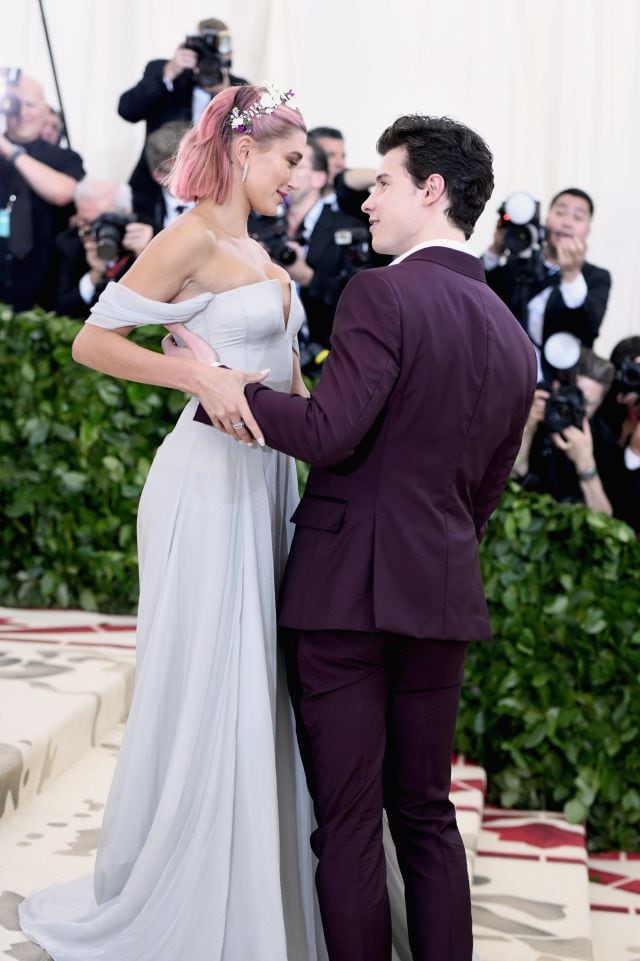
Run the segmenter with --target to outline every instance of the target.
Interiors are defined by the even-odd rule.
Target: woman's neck
[[[223,232],[229,236],[239,240],[248,238],[247,223],[250,211],[248,203],[242,197],[219,204],[215,203],[209,199],[201,200],[198,204],[198,209],[214,230]]]

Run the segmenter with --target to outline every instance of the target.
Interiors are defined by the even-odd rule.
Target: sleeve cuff
[[[624,460],[626,468],[633,471],[640,469],[640,454],[636,454],[628,447],[626,447],[624,453]]]
[[[96,289],[90,278],[90,273],[87,271],[79,281],[79,291],[83,301],[88,305],[92,302]]]
[[[567,282],[561,281],[559,288],[563,299],[567,307],[572,308],[580,307],[586,299],[588,291],[587,285],[584,277],[581,272],[573,281]]]

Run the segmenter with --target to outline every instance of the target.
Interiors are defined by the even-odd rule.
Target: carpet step
[[[593,961],[586,848],[584,828],[568,823],[560,813],[508,811],[487,807],[484,812],[472,891],[475,947],[482,961]]]
[[[640,854],[606,853],[589,856],[588,862],[590,882],[591,919],[594,949],[594,961],[640,961]]]
[[[28,805],[19,809],[11,819],[0,825],[0,957],[14,958],[18,961],[43,961],[49,956],[39,948],[26,940],[18,927],[17,912],[19,903],[26,895],[51,884],[74,879],[92,872],[105,802],[114,771],[124,725],[119,725],[78,761],[53,781]]]
[[[69,611],[14,611],[0,608],[0,823],[6,821],[101,740],[102,736],[126,716],[132,694],[135,665],[135,619]]]
[[[483,768],[470,762],[462,754],[453,757],[452,767],[451,800],[455,806],[457,823],[465,846],[468,873],[471,882],[475,873],[475,862],[481,830],[487,783],[487,776]]]

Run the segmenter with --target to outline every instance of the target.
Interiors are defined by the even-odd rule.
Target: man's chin
[[[394,251],[389,250],[383,239],[372,234],[371,239],[371,246],[374,251],[379,254],[384,255],[391,255]]]

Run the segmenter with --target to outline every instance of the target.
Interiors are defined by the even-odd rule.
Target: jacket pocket
[[[337,498],[321,497],[313,495],[305,495],[291,517],[291,521],[299,527],[309,528],[318,530],[334,532],[338,531],[343,523],[348,502]]]

